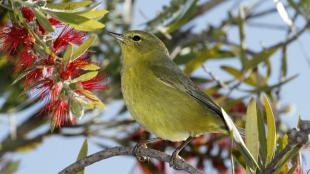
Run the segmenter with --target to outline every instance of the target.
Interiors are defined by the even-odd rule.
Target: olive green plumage
[[[195,85],[179,68],[170,58],[168,51],[163,42],[154,35],[143,31],[130,31],[123,34],[109,33],[118,40],[121,46],[122,54],[122,66],[121,75],[122,91],[124,99],[129,111],[134,119],[141,124],[144,128],[162,139],[173,141],[181,141],[185,140],[173,153],[169,164],[173,167],[180,151],[191,141],[193,137],[200,135],[207,132],[218,132],[227,134],[234,140],[236,147],[242,154],[251,171],[254,173],[259,167],[256,161],[247,148],[231,119],[222,108],[215,103],[204,93],[198,89]],[[144,147],[145,143],[141,142],[136,147]]]
[[[221,115],[220,107],[216,104],[205,94],[197,88],[194,84],[179,68],[170,58],[167,49],[160,39],[149,33],[138,31],[130,31],[123,34],[120,40],[122,51],[122,68],[121,75],[122,91],[124,99],[129,111],[134,119],[141,124],[144,128],[153,133],[160,138],[173,141],[180,141],[184,140],[190,136],[196,136],[208,132],[226,132],[226,128]]]

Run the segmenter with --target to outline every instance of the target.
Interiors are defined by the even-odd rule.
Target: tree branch
[[[115,148],[111,148],[103,150],[88,156],[82,159],[71,164],[57,174],[73,174],[79,171],[85,167],[90,165],[96,162],[112,157],[122,155],[131,156],[135,156],[134,149],[133,147],[113,147]],[[167,154],[153,149],[147,148],[139,148],[137,152],[139,156],[143,156],[155,159],[166,162],[170,161],[171,156]],[[181,159],[177,159],[176,162],[176,166],[179,170],[183,170],[189,173],[194,174],[201,174],[201,172],[197,169],[192,166]]]

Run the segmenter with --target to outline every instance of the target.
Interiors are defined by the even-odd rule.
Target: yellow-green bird
[[[185,141],[173,154],[170,163],[173,166],[179,152],[195,137],[208,132],[218,132],[228,134],[229,130],[222,113],[221,108],[209,97],[198,88],[179,68],[170,58],[168,50],[162,41],[154,35],[143,31],[129,31],[123,34],[109,32],[109,34],[116,38],[121,45],[122,57],[121,83],[124,100],[132,117],[147,130],[162,139],[172,141]]]

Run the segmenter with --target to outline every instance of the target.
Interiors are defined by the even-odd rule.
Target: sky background
[[[10,154],[16,159],[21,159],[21,164],[17,174],[35,174],[37,173],[52,174],[56,173],[74,161],[85,138],[65,138],[57,136],[53,136],[48,138],[34,150],[30,152],[19,154]],[[288,50],[288,63],[289,67],[288,72],[289,76],[299,74],[298,78],[287,84],[283,87],[281,104],[293,104],[294,108],[292,112],[283,118],[293,128],[296,124],[297,117],[300,113],[303,119],[310,119],[309,113],[310,113],[309,101],[310,95],[309,91],[310,87],[310,68],[303,56],[299,44],[295,43],[290,46]],[[264,46],[267,46],[278,42],[286,38],[286,33],[273,30],[246,26],[246,42],[250,49],[259,50]],[[133,169],[135,162],[132,157],[114,157],[92,165],[86,169],[86,174],[111,173],[123,174],[128,173]],[[163,4],[169,4],[168,0],[137,0],[136,2],[133,29],[140,29],[143,23],[152,18],[161,9]],[[198,30],[202,29],[209,24],[218,24],[226,15],[226,9],[232,6],[232,0],[206,14],[202,17],[195,21]],[[218,70],[219,65],[237,64],[233,61],[226,60],[218,63],[208,62],[206,65],[220,80],[230,76]],[[279,15],[275,14],[267,18],[263,18],[265,23],[285,25]],[[298,41],[307,49],[310,43],[309,33],[305,33]],[[110,105],[103,115],[108,115],[113,116],[113,111],[119,106],[120,102],[117,102]],[[233,40],[238,41],[238,33],[236,29],[231,29],[228,36]],[[279,67],[279,56],[275,55],[271,60],[276,72]],[[90,143],[89,146],[89,154],[91,154],[101,150],[101,149]],[[273,1],[267,1],[261,8],[274,6]],[[1,124],[0,129],[8,131],[7,125]],[[277,75],[276,73],[272,77],[276,83]],[[140,10],[146,15],[147,19],[141,15]],[[297,24],[302,27],[302,21],[298,21]],[[243,2],[252,4],[253,0]],[[197,71],[196,74],[200,74],[203,72]],[[303,161],[309,161],[309,157],[307,159]],[[309,152],[305,152],[307,155]]]

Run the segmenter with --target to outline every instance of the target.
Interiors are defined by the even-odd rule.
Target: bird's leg
[[[162,140],[159,138],[153,138],[153,139],[142,141],[144,142],[140,142],[136,144],[133,150],[133,152],[138,160],[141,161],[146,161],[150,160],[146,157],[140,155],[139,153],[139,149],[143,148],[147,148],[147,144],[154,143]]]
[[[182,151],[182,149],[186,147],[188,143],[190,143],[192,141],[193,137],[192,138],[191,136],[187,138],[181,145],[177,147],[175,151],[173,152],[169,163],[170,167],[174,167],[172,168],[177,169],[176,165],[176,161],[179,157],[180,158],[178,154]]]

